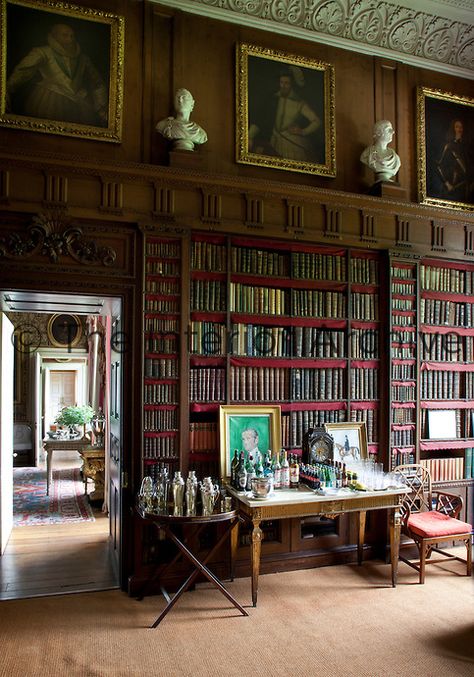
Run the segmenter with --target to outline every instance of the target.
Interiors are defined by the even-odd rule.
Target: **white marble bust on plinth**
[[[187,89],[181,88],[175,92],[175,105],[176,117],[171,116],[157,123],[156,130],[167,139],[173,141],[173,149],[178,150],[194,151],[194,144],[204,144],[207,140],[207,134],[197,123],[190,121],[190,115],[194,107],[195,100]]]
[[[387,147],[392,140],[394,132],[392,124],[387,120],[382,120],[375,123],[373,133],[374,143],[366,148],[362,153],[360,157],[360,161],[375,172],[375,182],[393,181],[393,177],[397,174],[400,168],[401,164],[400,158],[394,149]]]

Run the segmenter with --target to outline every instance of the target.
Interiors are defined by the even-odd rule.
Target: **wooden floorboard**
[[[29,527],[15,527],[3,556],[0,557],[0,600],[109,589],[118,587],[117,577],[115,573],[110,549],[109,520],[99,506],[93,506],[95,521],[70,524],[41,525]],[[59,465],[70,467],[71,463],[67,458],[62,460],[55,457],[55,468]]]

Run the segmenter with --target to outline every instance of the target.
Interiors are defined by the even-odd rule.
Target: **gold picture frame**
[[[349,422],[327,423],[324,426],[325,430],[331,435],[334,441],[333,450],[333,457],[334,461],[343,462],[368,458],[368,449],[366,425],[365,421],[363,422]]]
[[[0,125],[20,130],[72,136],[80,138],[120,143],[122,130],[124,49],[124,18],[111,13],[49,0],[0,0],[1,69],[0,74]]]
[[[236,80],[236,160],[241,163],[332,177],[336,177],[335,94],[335,80],[334,67],[330,64],[306,57],[294,55],[241,42],[236,48],[237,75]]]
[[[83,330],[81,320],[79,316],[65,313],[53,314],[48,321],[47,330],[48,341],[55,347],[72,349],[77,346],[81,340],[83,334]]]
[[[420,87],[417,90],[417,138],[418,196],[419,202],[445,208],[474,210],[474,98],[461,96],[435,89]]]
[[[270,448],[274,454],[279,453],[281,445],[281,408],[278,404],[274,406],[266,405],[220,405],[219,410],[220,467],[220,478],[226,482],[230,477],[230,467],[233,449],[248,451],[242,441],[242,432],[249,430],[255,430],[258,434],[256,445],[262,455]]]

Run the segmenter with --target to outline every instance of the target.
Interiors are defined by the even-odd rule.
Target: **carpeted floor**
[[[431,567],[425,585],[418,585],[416,572],[400,562],[398,587],[389,586],[390,567],[380,562],[365,562],[361,568],[354,565],[339,566],[260,576],[258,608],[250,605],[250,579],[240,579],[225,585],[249,611],[249,617],[242,617],[220,593],[206,583],[183,595],[176,606],[155,630],[149,627],[165,604],[162,596],[147,597],[141,602],[115,591],[0,602],[0,677],[61,677],[239,677],[256,674],[268,677],[400,677],[472,676],[474,669],[474,609],[473,580],[462,575],[463,565],[453,562]]]
[[[46,496],[46,471],[40,468],[14,468],[14,495],[13,500],[14,526],[29,526],[51,524],[63,524],[95,520],[88,500],[84,493],[84,485],[81,479],[79,468],[62,468],[53,470],[53,482],[50,488],[50,495]]]

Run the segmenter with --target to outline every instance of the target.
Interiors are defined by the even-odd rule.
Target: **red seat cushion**
[[[472,525],[436,511],[429,511],[411,514],[409,518],[407,525],[410,530],[422,537],[431,538],[468,533],[472,532]]]

